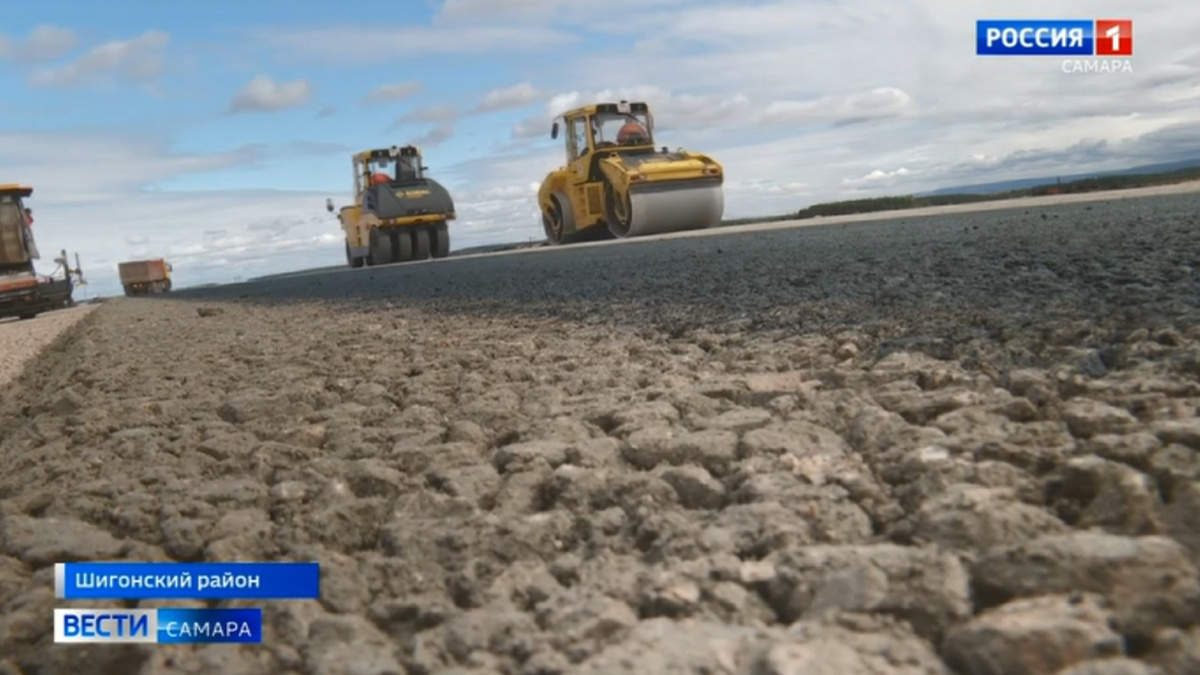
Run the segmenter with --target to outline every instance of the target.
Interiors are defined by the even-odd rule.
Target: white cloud
[[[506,88],[490,90],[483,98],[476,111],[482,113],[523,107],[537,102],[542,96],[541,92],[530,82],[524,82]]]
[[[390,103],[405,100],[419,91],[422,87],[421,83],[416,81],[407,81],[398,83],[382,85],[370,91],[364,98],[364,104]]]
[[[437,125],[430,130],[414,139],[412,143],[418,146],[429,147],[434,147],[440,145],[451,138],[455,132],[455,125],[453,121],[449,121]]]
[[[445,0],[437,19],[452,21],[478,19],[489,20],[499,18],[507,20],[520,19],[537,19],[546,16],[561,4],[561,0]]]
[[[692,0],[608,0],[602,3],[579,2],[575,0],[445,0],[435,19],[435,23],[509,22],[516,23],[536,23],[549,24],[556,21],[578,25],[593,21],[602,16],[621,15],[627,16],[631,13],[676,5],[692,4]]]
[[[301,106],[309,102],[313,94],[313,88],[306,78],[288,82],[276,82],[266,75],[258,75],[252,79],[234,95],[229,105],[229,112],[234,113],[253,111],[277,111]]]
[[[24,41],[17,41],[0,34],[0,59],[12,59],[22,63],[33,64],[51,61],[61,58],[76,48],[79,43],[77,35],[69,29],[51,25],[39,25],[33,29]]]
[[[843,179],[842,183],[849,186],[870,185],[889,185],[895,183],[895,179],[909,176],[912,173],[906,167],[901,167],[891,171],[876,169],[860,177]]]
[[[51,196],[56,204],[85,206],[108,200],[111,195],[132,192],[176,176],[214,171],[251,164],[267,157],[267,147],[250,145],[235,151],[206,154],[174,153],[163,140],[134,133],[121,134],[109,133],[100,135],[57,131],[53,132],[0,132],[0,165],[22,166],[22,180],[32,181],[40,198]],[[88,157],[88,162],[62,161],[62,157]]]
[[[521,120],[512,127],[510,136],[514,139],[521,140],[539,138],[550,134],[551,123],[547,115],[537,115]]]
[[[459,117],[459,112],[456,106],[450,105],[434,105],[416,109],[397,118],[396,124],[438,124],[451,123]]]
[[[449,54],[476,54],[533,52],[570,45],[578,41],[578,36],[541,26],[520,26],[490,25],[466,27],[433,27],[425,26],[386,28],[375,25],[263,30],[255,33],[252,38],[279,54],[295,61],[322,65],[363,66],[377,65],[381,59],[437,57]]]
[[[775,101],[767,105],[762,114],[766,121],[795,124],[834,121],[841,123],[893,117],[911,112],[913,101],[907,93],[894,87],[881,87],[870,91],[843,96],[823,97],[807,101]]]
[[[153,81],[165,70],[165,53],[170,40],[169,35],[161,31],[152,30],[130,40],[113,40],[94,47],[74,60],[62,65],[41,67],[35,70],[31,77],[31,84],[43,87],[70,87],[79,85],[110,84],[116,82],[148,83]],[[37,48],[42,56],[69,51],[68,44],[73,45],[73,37],[60,29],[47,29],[41,35]]]

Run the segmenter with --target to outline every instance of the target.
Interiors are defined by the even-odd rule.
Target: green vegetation
[[[730,226],[798,219],[846,215],[981,202],[990,202],[1024,197],[1079,193],[1138,188],[1173,184],[1200,179],[1200,167],[1174,171],[1133,175],[1114,175],[1063,182],[1004,192],[983,194],[954,194],[920,197],[910,195],[882,197],[815,204],[797,212],[783,215],[722,221],[722,226]]]

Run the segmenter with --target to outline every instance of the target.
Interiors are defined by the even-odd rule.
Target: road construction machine
[[[173,271],[172,265],[161,258],[144,260],[128,261],[119,263],[118,268],[119,277],[124,290],[125,296],[133,296],[169,292],[172,288],[172,282],[171,275]]]
[[[32,232],[32,209],[25,206],[24,201],[32,195],[33,187],[10,183],[0,185],[0,318],[17,317],[24,320],[32,319],[42,312],[74,306],[73,291],[75,286],[85,284],[77,253],[75,269],[69,266],[66,250],[55,260],[64,277],[38,275],[34,263],[40,256]]]
[[[347,264],[354,268],[447,257],[450,251],[449,222],[456,219],[455,204],[447,189],[435,180],[427,176],[420,149],[411,145],[363,151],[352,156],[354,203],[336,210],[344,233]],[[326,208],[331,213],[336,212],[332,199],[327,199]]]
[[[707,155],[680,149],[656,148],[653,133],[653,118],[647,103],[622,101],[615,103],[598,103],[567,111],[552,123],[551,138],[556,140],[562,130],[568,163],[547,175],[539,190],[539,204],[547,240],[554,245],[593,239],[626,238],[713,227],[719,224],[724,214],[724,170],[721,164]]]

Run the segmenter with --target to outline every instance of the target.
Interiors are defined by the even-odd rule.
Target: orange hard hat
[[[391,178],[387,174],[381,173],[376,173],[371,176],[370,181],[372,185],[377,185],[386,183],[390,182]]]

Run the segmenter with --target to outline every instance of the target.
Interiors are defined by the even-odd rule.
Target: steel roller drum
[[[723,218],[724,206],[723,185],[707,181],[697,185],[657,185],[635,188],[630,195],[632,215],[631,224],[627,236],[636,237],[710,228],[719,224]]]

